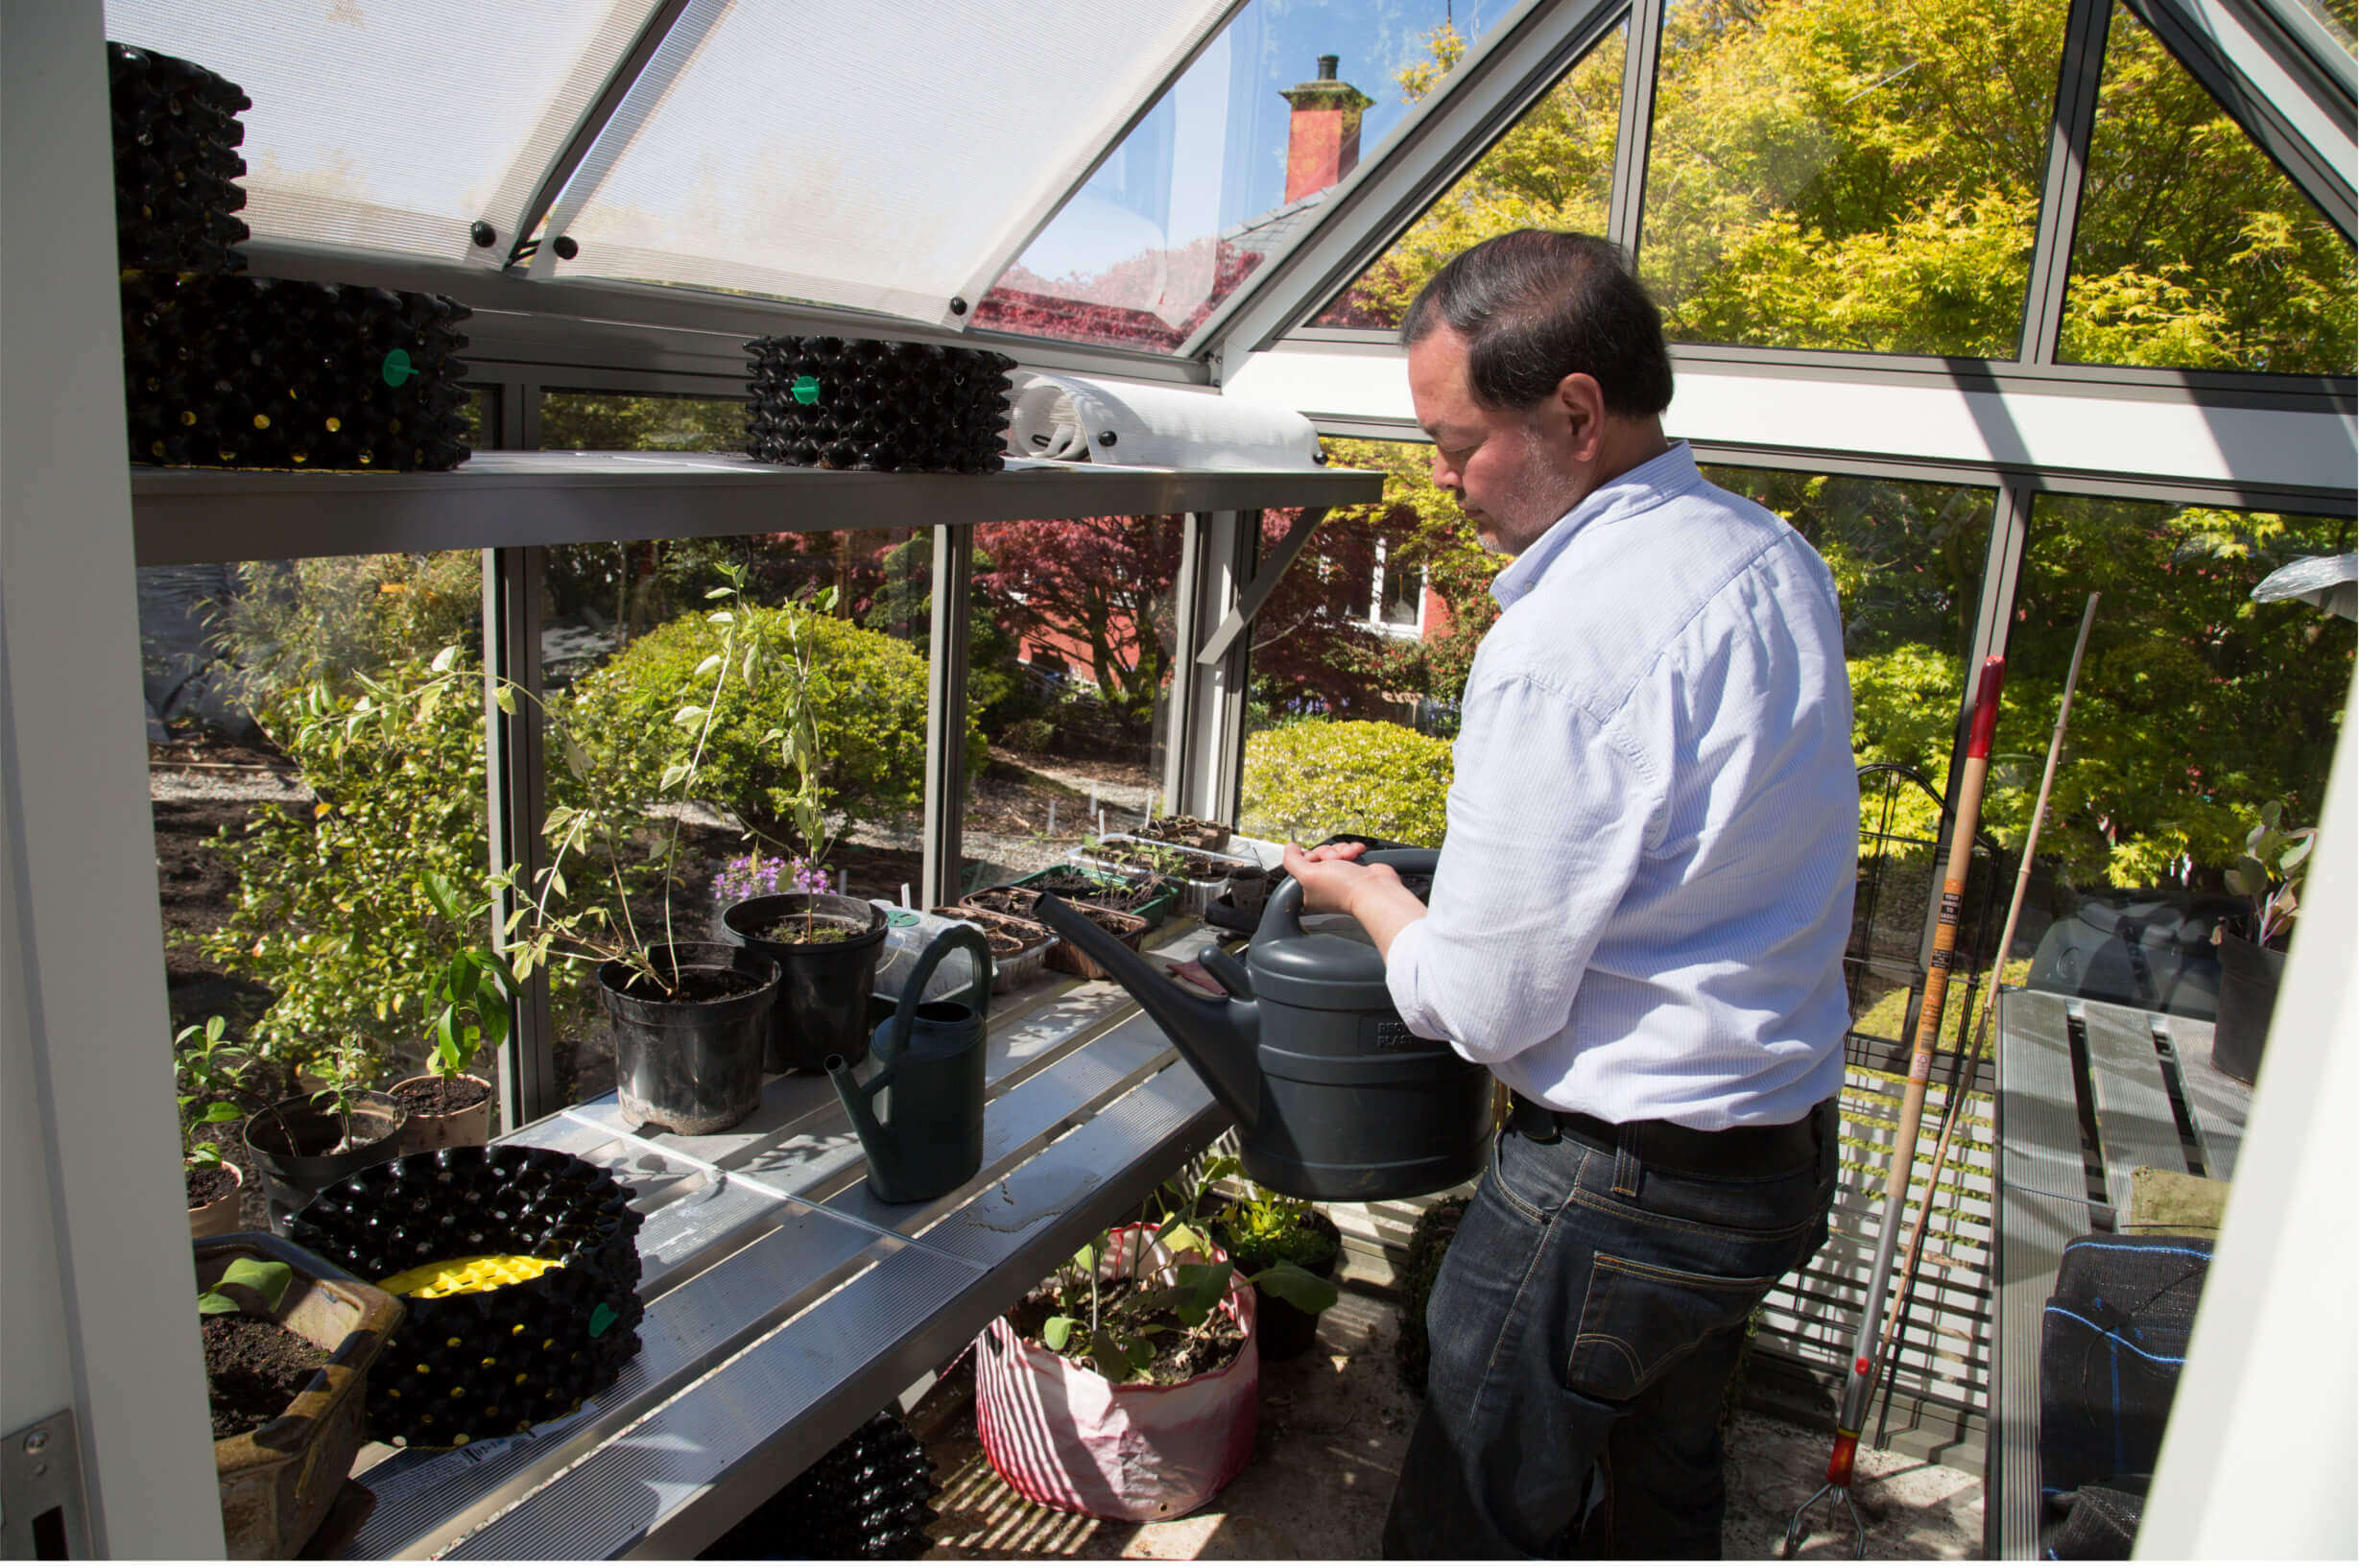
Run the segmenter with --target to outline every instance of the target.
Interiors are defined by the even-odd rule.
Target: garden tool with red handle
[[[1869,1276],[1838,1418],[1838,1430],[1824,1485],[1797,1509],[1784,1541],[1785,1556],[1796,1556],[1808,1531],[1808,1515],[1823,1498],[1848,1510],[1855,1533],[1855,1558],[1867,1556],[1867,1525],[1852,1495],[1858,1439],[1876,1381],[1879,1330],[1912,1176],[1918,1137],[1955,952],[1959,926],[1997,718],[2004,660],[1995,654],[1984,662],[1977,690],[1934,941],[1886,1187],[1885,1207],[1875,1256]]]

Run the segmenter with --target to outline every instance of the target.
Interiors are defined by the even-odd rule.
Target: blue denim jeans
[[[1646,1167],[1632,1150],[1599,1150],[1568,1133],[1544,1144],[1508,1128],[1496,1135],[1491,1162],[1447,1252],[1428,1305],[1429,1365],[1426,1404],[1409,1446],[1383,1536],[1387,1557],[1597,1556],[1614,1557],[1718,1557],[1724,1500],[1719,1415],[1751,1313],[1783,1274],[1808,1259],[1824,1241],[1838,1152],[1832,1102],[1820,1108],[1818,1150],[1791,1168],[1712,1177]]]

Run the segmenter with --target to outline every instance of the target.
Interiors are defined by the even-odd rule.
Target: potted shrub
[[[2317,827],[2280,829],[2284,803],[2274,799],[2263,805],[2237,866],[2225,873],[2229,889],[2250,900],[2253,912],[2245,933],[2230,930],[2228,921],[2213,931],[2222,965],[2211,1059],[2216,1069],[2249,1085],[2256,1081],[2284,967],[2286,936],[2298,907],[2299,870],[2314,845]]]
[[[1334,1300],[1334,1287],[1289,1263],[1275,1264],[1251,1280],[1238,1272],[1196,1218],[1206,1185],[1202,1180],[1177,1190],[1182,1201],[1159,1223],[1121,1226],[1093,1238],[1012,1313],[989,1325],[977,1345],[977,1426],[987,1457],[1014,1490],[1044,1506],[1113,1519],[1175,1518],[1202,1505],[1238,1473],[1252,1452],[1260,1361],[1256,1287],[1317,1312]]]
[[[828,890],[823,867],[830,839],[820,777],[824,759],[818,732],[818,706],[811,695],[811,646],[802,617],[790,612],[778,625],[786,646],[770,674],[786,698],[779,712],[783,723],[772,730],[790,787],[776,793],[776,802],[801,844],[791,866],[794,886],[788,891],[753,894],[730,904],[722,915],[731,938],[776,962],[781,973],[766,1064],[771,1071],[818,1072],[831,1056],[855,1065],[866,1057],[869,1043],[868,1006],[889,928],[886,913],[866,901]],[[826,614],[836,603],[833,588],[813,601],[817,613]]]
[[[428,1002],[441,1004],[431,1036],[430,1072],[397,1081],[389,1092],[406,1110],[403,1153],[489,1143],[494,1089],[489,1081],[468,1071],[481,1050],[500,1048],[513,1028],[517,986],[505,960],[488,947],[475,944],[454,954],[434,982]],[[465,907],[452,884],[439,872],[430,872],[421,883],[426,896],[439,915],[456,929],[466,930],[489,915],[490,902]]]
[[[228,1556],[235,1558],[293,1557],[313,1538],[334,1504],[363,1441],[368,1371],[405,1315],[399,1300],[267,1232],[247,1232],[195,1244],[219,1493]]]
[[[1240,1269],[1257,1280],[1272,1275],[1277,1265],[1288,1264],[1324,1282],[1331,1281],[1341,1256],[1341,1234],[1333,1222],[1307,1200],[1289,1198],[1249,1183],[1249,1195],[1215,1217],[1211,1232]],[[1299,1289],[1292,1298],[1259,1283],[1255,1285],[1263,1360],[1289,1360],[1306,1353],[1316,1344],[1319,1319],[1325,1305],[1299,1306]],[[1204,1178],[1207,1183],[1243,1171],[1237,1160],[1226,1156],[1209,1166]],[[1325,1297],[1328,1304],[1336,1297],[1331,1284]]]
[[[406,1112],[391,1095],[364,1088],[374,1065],[358,1036],[349,1036],[312,1067],[324,1085],[315,1093],[285,1098],[246,1119],[242,1137],[263,1177],[266,1193],[282,1212],[297,1210],[322,1187],[397,1153]]]
[[[192,1237],[213,1237],[239,1229],[239,1208],[243,1194],[243,1173],[224,1158],[218,1143],[199,1135],[202,1128],[239,1121],[252,1109],[250,1083],[257,1064],[250,1052],[226,1040],[226,1020],[215,1014],[203,1026],[186,1026],[175,1037],[176,1079],[184,1091],[178,1095],[184,1150],[184,1180]]]

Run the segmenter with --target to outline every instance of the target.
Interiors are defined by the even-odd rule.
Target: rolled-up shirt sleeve
[[[1651,765],[1624,712],[1601,718],[1568,695],[1524,675],[1468,692],[1455,754],[1446,836],[1425,916],[1400,931],[1388,953],[1387,981],[1395,1007],[1413,1033],[1448,1042],[1469,1061],[1494,1064],[1562,1033],[1601,934],[1622,900],[1661,820],[1666,769]]]

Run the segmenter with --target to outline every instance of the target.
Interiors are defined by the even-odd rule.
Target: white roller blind
[[[654,9],[655,0],[500,0],[497,5],[434,0],[109,0],[105,12],[108,38],[189,59],[239,83],[254,103],[245,116],[249,223],[257,236],[496,265],[507,257],[523,206]],[[498,241],[489,251],[471,245],[469,230],[478,219],[493,224]]]
[[[559,202],[548,229],[580,245],[571,262],[542,247],[533,273],[681,283],[855,306],[955,324],[954,296],[973,303],[1103,149],[1226,12],[1224,0],[906,0],[851,6],[804,0],[693,0]]]

